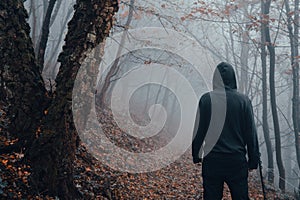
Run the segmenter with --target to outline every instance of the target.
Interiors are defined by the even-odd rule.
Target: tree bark
[[[1,82],[0,99],[9,106],[7,115],[10,121],[9,132],[14,136],[19,138],[19,146],[27,147],[34,138],[40,122],[43,116],[43,112],[45,107],[45,97],[46,91],[42,79],[35,61],[33,46],[30,36],[30,28],[26,20],[28,16],[21,0],[14,0],[10,1],[0,1],[0,7],[1,11],[0,16],[0,66]]]
[[[89,1],[83,0],[77,0],[75,7],[75,13],[68,25],[68,33],[65,40],[65,44],[62,52],[59,57],[59,61],[61,65],[56,81],[57,84],[55,96],[50,106],[47,110],[48,114],[42,122],[42,125],[40,137],[34,142],[28,156],[32,165],[32,173],[30,181],[37,192],[45,192],[52,195],[58,196],[63,199],[76,199],[80,196],[73,182],[73,163],[75,155],[76,144],[78,141],[76,129],[73,122],[72,109],[72,92],[77,73],[88,52],[92,49],[107,37],[113,21],[113,14],[117,11],[118,5],[117,0],[93,0]]]
[[[262,20],[261,29],[261,51],[262,71],[262,99],[263,97],[262,104],[262,115],[263,125],[262,123],[263,129],[264,137],[266,145],[268,162],[268,181],[270,184],[274,184],[274,168],[273,159],[272,144],[270,138],[269,128],[268,121],[268,96],[267,75],[267,64],[266,57],[267,57],[265,45],[266,43],[266,24],[264,20],[264,16],[263,12],[265,9],[265,5],[263,0],[261,2],[262,17],[261,22]]]

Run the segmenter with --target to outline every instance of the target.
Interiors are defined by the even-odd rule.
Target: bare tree
[[[266,28],[267,24],[265,23],[264,14],[265,6],[266,6],[263,0],[261,2],[262,19],[260,20],[262,21],[261,28],[261,52],[262,72],[262,122],[264,137],[266,145],[268,161],[268,182],[272,184],[274,183],[274,172],[272,144],[270,138],[268,119],[268,96],[267,75],[267,62],[266,58],[267,56],[265,44],[266,44]]]
[[[279,187],[284,193],[285,191],[285,171],[282,159],[281,150],[281,142],[280,127],[278,117],[276,99],[275,78],[275,42],[271,42],[269,23],[269,16],[270,10],[271,0],[268,0],[264,2],[264,8],[262,11],[264,19],[263,19],[266,24],[265,28],[266,40],[266,45],[268,49],[269,53],[270,71],[269,81],[270,87],[271,108],[272,112],[274,129],[275,139],[276,159],[279,172]]]

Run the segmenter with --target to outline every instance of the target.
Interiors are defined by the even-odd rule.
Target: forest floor
[[[184,200],[191,199],[202,199],[203,192],[201,174],[201,166],[192,164],[191,151],[189,150],[179,159],[167,167],[154,172],[135,174],[115,171],[95,159],[86,149],[83,145],[80,145],[76,153],[76,159],[74,163],[75,169],[74,177],[76,186],[82,195],[84,199],[141,199],[145,200],[154,199],[180,199]],[[33,195],[34,191],[28,184],[28,179],[30,175],[30,166],[23,164],[24,153],[20,152],[11,152],[9,153],[0,153],[0,199],[58,199],[58,198],[47,196],[42,193],[38,195]],[[260,181],[259,180],[258,171],[250,172],[249,181],[249,191],[251,199],[263,199]],[[282,194],[268,186],[267,195],[267,199],[294,199],[286,194]],[[7,146],[15,142],[13,139],[9,139],[9,134],[0,130],[0,146]],[[230,194],[228,189],[225,184],[224,193],[224,200],[230,200]],[[0,124],[4,124],[0,114]],[[3,112],[0,108],[0,113],[3,117]]]

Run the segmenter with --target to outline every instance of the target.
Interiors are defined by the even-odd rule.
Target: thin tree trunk
[[[37,37],[36,33],[37,27],[37,17],[36,13],[38,12],[36,12],[37,6],[36,8],[35,0],[31,0],[30,3],[30,5],[32,13],[32,27],[31,27],[33,46],[36,51],[36,48],[35,48],[37,45]]]
[[[48,6],[49,6],[48,0],[43,0],[43,20],[45,18]]]
[[[53,27],[51,26],[55,23],[54,22],[58,15],[58,13],[62,3],[62,0],[58,0],[57,2],[54,10],[50,20],[50,27]]]
[[[50,23],[51,16],[56,2],[56,0],[50,0],[45,17],[43,23],[42,28],[41,39],[39,43],[37,54],[37,62],[39,69],[39,70],[41,74],[43,69],[44,63],[44,58],[47,44],[49,35]]]
[[[293,78],[293,83],[292,112],[292,116],[294,132],[295,142],[296,154],[298,167],[300,168],[300,146],[299,141],[300,143],[299,137],[300,127],[300,119],[299,114],[300,116],[299,103],[300,103],[299,98],[299,64],[298,60],[299,55],[298,48],[299,44],[298,40],[299,32],[299,0],[295,0],[295,5],[294,12],[295,10],[294,25],[294,33],[293,30],[293,22],[292,17],[290,13],[289,0],[285,0],[285,5],[288,21],[288,25],[289,37],[291,45],[291,62]],[[299,184],[299,189],[300,187],[300,182]]]
[[[242,30],[241,37],[242,42],[241,45],[241,54],[240,58],[241,66],[240,85],[240,87],[239,88],[242,93],[246,93],[248,85],[248,68],[249,50],[249,39],[250,41],[249,33],[249,29],[250,29],[249,25],[245,25],[244,30]],[[249,15],[247,12],[248,6],[248,4],[245,4],[243,7],[243,11],[246,17],[247,19]]]
[[[270,88],[271,110],[272,112],[274,129],[275,139],[276,159],[279,172],[279,187],[284,193],[285,191],[285,171],[282,159],[281,146],[281,142],[280,127],[278,117],[276,99],[275,78],[275,47],[271,40],[270,36],[269,23],[269,12],[270,8],[271,0],[267,0],[265,4],[264,15],[266,23],[266,42],[267,46],[270,56],[270,73],[269,80]]]
[[[109,70],[108,73],[105,78],[104,83],[99,94],[100,106],[100,107],[104,107],[105,103],[105,99],[107,91],[109,87],[111,80],[112,77],[116,75],[119,70],[119,62],[120,58],[119,57],[122,51],[124,42],[127,35],[130,24],[132,20],[133,14],[134,9],[133,8],[135,0],[130,0],[130,4],[128,17],[125,26],[125,30],[122,35],[121,41],[118,49],[117,56],[117,57]]]
[[[233,37],[233,34],[230,34],[230,45],[233,58],[234,62],[234,66],[236,67],[236,72],[237,80],[240,80],[240,74],[238,68],[237,70],[238,63],[236,58],[235,47],[234,41],[235,41]],[[232,27],[231,21],[228,19],[229,28],[229,32],[231,33],[233,32]]]
[[[52,65],[52,62],[51,64],[49,60],[46,65],[44,67],[43,71],[44,73],[47,72],[47,75],[48,73],[51,80],[55,79],[56,73],[55,74],[56,69],[55,65]],[[53,49],[52,53],[51,54],[50,58],[53,58],[57,56],[57,49],[58,49],[60,45],[60,40],[61,42],[64,35],[64,28],[63,28],[62,29],[59,35],[58,40],[58,41]],[[62,27],[67,26],[68,20],[72,13],[73,13],[73,9],[71,7],[68,11],[68,12],[65,19],[64,19],[62,23],[61,21]],[[48,69],[51,68],[52,66],[52,69]]]
[[[32,164],[32,173],[30,181],[37,192],[45,191],[49,194],[58,196],[62,199],[75,199],[80,196],[73,182],[73,163],[75,156],[76,145],[78,145],[78,137],[73,120],[72,111],[72,92],[77,73],[88,52],[101,42],[107,37],[112,26],[113,15],[117,10],[117,0],[94,0],[90,1],[82,0],[77,0],[74,16],[68,25],[68,33],[65,40],[65,45],[62,52],[59,57],[59,62],[61,62],[61,66],[56,80],[57,84],[55,96],[48,110],[48,114],[42,122],[42,125],[40,137],[34,142],[28,156]]]
[[[299,43],[299,38],[298,40],[299,34],[299,0],[295,0],[295,9],[294,28],[295,26],[294,33],[294,38],[293,36],[295,48],[294,49],[295,51],[293,59],[293,65],[292,63],[293,69],[293,116],[294,130],[296,142],[296,148],[298,165],[299,169],[300,167],[300,151],[299,136],[300,130],[299,126],[300,122],[300,113],[299,108],[300,104],[299,97],[299,49],[298,51]]]
[[[268,121],[268,107],[267,103],[268,99],[267,74],[267,68],[266,55],[267,57],[265,45],[266,43],[266,24],[264,20],[263,12],[265,9],[265,5],[263,0],[261,2],[262,17],[261,32],[261,50],[262,70],[262,93],[263,98],[262,103],[263,108],[262,111],[262,115],[263,125],[262,123],[263,129],[264,137],[266,145],[268,161],[268,181],[270,184],[274,184],[274,170],[273,159],[272,144],[270,138],[269,128]]]
[[[249,42],[249,38],[248,34],[249,34],[248,30],[245,30],[242,34],[242,41],[243,41],[241,53],[241,64],[240,89],[241,92],[244,93],[246,92],[248,84],[248,63],[249,47],[247,43]]]

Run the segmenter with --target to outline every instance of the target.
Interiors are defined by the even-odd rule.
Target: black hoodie
[[[221,106],[226,105],[226,109],[217,108],[214,112],[219,112],[226,111],[224,124],[219,137],[216,143],[213,147],[206,157],[210,157],[216,159],[223,157],[234,157],[245,158],[246,152],[248,155],[248,167],[255,170],[258,166],[259,158],[259,153],[257,135],[253,114],[252,104],[248,97],[238,92],[237,87],[235,73],[233,68],[229,63],[222,62],[217,67],[214,73],[213,80],[213,91],[207,93],[202,96],[199,102],[200,118],[198,129],[192,143],[192,153],[194,162],[196,163],[200,161],[199,152],[205,138],[209,125],[214,126],[221,122],[216,117],[213,121],[211,118],[212,106],[212,95],[220,102],[224,103],[216,104],[213,105]],[[212,135],[217,133],[208,133]]]

